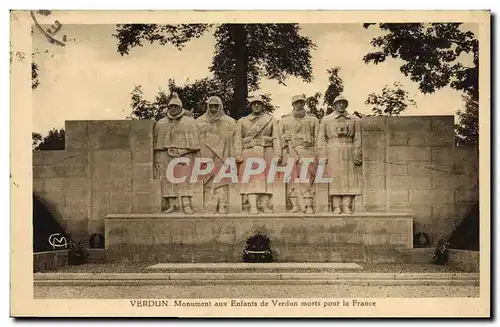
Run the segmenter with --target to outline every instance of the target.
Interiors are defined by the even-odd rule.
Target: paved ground
[[[87,264],[61,267],[49,272],[86,273],[155,273],[162,272],[162,269],[148,269],[156,263],[89,263]],[[462,272],[449,265],[437,265],[429,263],[420,263],[416,264],[402,263],[381,263],[377,264],[369,263],[360,263],[363,269],[357,272],[404,273],[445,273]],[[334,272],[352,272],[352,269],[334,269]],[[258,271],[263,271],[260,267]]]
[[[134,299],[157,298],[260,298],[264,297],[273,298],[299,297],[303,298],[360,297],[445,297],[479,297],[479,287],[473,286],[362,286],[336,285],[267,285],[263,286],[253,285],[221,285],[183,286],[168,285],[164,286],[100,286],[96,287],[88,286],[71,287],[63,286],[34,286],[34,298],[46,298],[59,299],[66,298],[95,299],[130,298]]]

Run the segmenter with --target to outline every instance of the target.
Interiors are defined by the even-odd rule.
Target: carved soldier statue
[[[328,187],[329,196],[331,197],[333,213],[338,214],[342,213],[351,214],[353,201],[355,196],[361,195],[362,171],[361,167],[362,163],[361,132],[360,120],[346,111],[349,102],[342,96],[338,96],[334,101],[334,111],[330,114],[324,117],[320,125],[318,140],[318,152],[321,159],[326,157],[325,175],[333,180]]]
[[[267,183],[266,179],[269,172],[270,165],[272,160],[280,162],[282,149],[280,143],[278,123],[273,116],[264,112],[264,102],[261,96],[257,96],[250,99],[250,106],[253,112],[247,116],[240,119],[237,123],[235,131],[234,142],[236,158],[236,162],[240,164],[240,179],[245,174],[243,170],[251,167],[246,167],[248,162],[254,162],[253,159],[257,158],[264,159],[266,166],[263,173],[256,175],[250,176],[248,182],[244,181],[241,184],[240,193],[247,198],[250,214],[256,214],[260,211],[266,213],[273,212],[270,205],[271,197],[273,193],[272,187],[272,183]]]
[[[193,212],[191,201],[194,185],[189,182],[192,167],[195,157],[199,155],[200,146],[199,135],[194,118],[191,117],[183,107],[182,103],[177,94],[173,92],[172,97],[169,103],[166,116],[158,121],[155,126],[154,135],[154,148],[155,178],[161,179],[161,187],[162,201],[165,205],[162,204],[162,209],[166,207],[165,213],[171,213],[179,210],[179,197],[182,211],[187,214],[192,214]],[[167,169],[172,161],[177,158],[189,159],[190,163],[180,162],[170,168],[175,178],[181,178],[186,177],[184,182],[176,183],[167,178]]]
[[[224,162],[230,155],[231,146],[236,122],[233,118],[225,114],[221,98],[217,96],[211,96],[207,101],[207,110],[205,114],[196,119],[197,126],[200,134],[201,150],[201,157],[212,160],[214,167],[209,174],[204,175],[203,185],[205,204],[211,203],[218,212],[224,214],[228,212],[228,181],[223,179],[220,181],[214,181],[215,177],[220,169],[224,169]]]
[[[306,99],[304,95],[297,95],[292,98],[292,104],[293,108],[292,112],[283,116],[279,123],[282,142],[282,146],[284,150],[284,160],[294,160],[294,168],[292,171],[291,180],[287,185],[287,194],[289,198],[291,206],[290,213],[304,212],[310,214],[314,213],[314,187],[313,183],[316,169],[316,145],[319,129],[319,120],[315,117],[306,113],[305,104]],[[302,168],[302,163],[308,166],[308,175],[309,183],[299,182],[293,182],[299,179]]]

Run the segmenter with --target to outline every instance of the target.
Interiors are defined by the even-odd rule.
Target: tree
[[[200,116],[206,111],[206,101],[210,95],[215,95],[220,96],[224,104],[225,111],[229,114],[229,109],[226,104],[231,101],[233,94],[232,90],[225,90],[218,81],[205,78],[182,86],[176,85],[174,80],[170,79],[168,83],[169,91],[169,96],[161,89],[152,101],[144,99],[142,88],[140,85],[135,87],[131,94],[131,102],[132,112],[129,118],[134,119],[149,119],[158,120],[166,116],[166,109],[171,98],[172,92],[177,92],[183,103],[184,108],[192,112],[194,119]],[[264,104],[264,110],[270,113],[274,111],[276,107],[272,105],[272,97],[268,94],[263,94]],[[246,109],[245,114],[249,114],[248,103],[246,102]]]
[[[341,68],[339,67],[335,67],[327,70],[329,77],[329,85],[325,93],[324,98],[324,102],[327,106],[327,110],[326,115],[330,114],[333,110],[333,105],[334,101],[344,90],[343,80],[339,75]]]
[[[333,105],[335,98],[341,94],[344,90],[343,80],[339,74],[342,68],[339,67],[335,67],[327,69],[329,76],[329,83],[327,88],[323,97],[323,105],[326,105],[326,108],[319,108],[319,103],[322,96],[322,92],[317,92],[311,96],[306,98],[306,105],[308,106],[310,114],[314,115],[320,120],[326,115],[330,114],[333,110]]]
[[[233,90],[231,101],[227,103],[230,115],[234,118],[238,119],[246,114],[248,94],[257,91],[259,87],[259,82],[262,77],[276,80],[281,84],[285,84],[285,79],[289,76],[299,77],[309,83],[312,79],[311,55],[310,51],[315,48],[314,43],[308,38],[299,35],[299,24],[223,24],[219,25],[199,24],[166,25],[146,24],[125,24],[117,26],[117,33],[112,35],[118,40],[118,51],[122,56],[129,53],[131,48],[141,46],[143,41],[165,45],[172,45],[181,50],[189,40],[199,37],[209,30],[215,27],[214,35],[216,40],[215,52],[210,69],[214,76],[214,80],[221,84],[222,88],[226,90]]]
[[[32,132],[32,146],[34,150],[43,139],[42,135],[40,133]]]
[[[50,130],[47,135],[42,138],[41,133],[32,133],[33,144],[34,150],[65,150],[65,132],[63,128],[58,130],[54,128],[54,129]]]
[[[321,120],[324,116],[325,114],[325,110],[321,108],[318,108],[319,103],[322,96],[322,92],[316,92],[315,94],[306,98],[306,105],[309,109],[309,113],[315,116],[319,119]]]
[[[32,76],[31,83],[32,89],[36,89],[39,85],[39,69],[37,64],[36,64],[33,60],[31,64]],[[33,59],[34,61],[34,58]]]
[[[459,124],[455,124],[455,128],[457,139],[457,145],[475,145],[479,143],[479,124],[478,119],[479,107],[479,103],[471,97],[467,96],[462,96],[465,104],[465,110],[458,110],[457,114],[459,118]]]
[[[383,88],[381,93],[377,94],[373,93],[369,94],[365,104],[373,106],[372,111],[374,116],[397,116],[409,106],[416,106],[416,102],[410,98],[408,92],[404,90],[402,86],[399,82],[395,82],[391,88],[387,85]]]
[[[400,67],[401,72],[419,84],[420,91],[425,94],[434,92],[442,87],[449,86],[464,93],[471,103],[478,101],[479,96],[478,81],[479,65],[478,42],[473,32],[460,30],[462,23],[432,23],[428,24],[414,23],[408,23],[396,24],[392,23],[374,24],[364,24],[365,29],[372,25],[376,25],[387,34],[374,38],[370,43],[381,51],[371,52],[364,56],[365,63],[379,64],[389,58],[397,58],[404,62]],[[471,133],[478,133],[476,127],[478,123],[477,111],[471,105],[466,102],[465,111],[466,115],[459,115],[459,122],[456,131],[458,139],[465,129],[470,129]],[[466,66],[461,59],[465,55],[472,55],[472,65]],[[468,135],[470,140],[478,140],[478,135]]]

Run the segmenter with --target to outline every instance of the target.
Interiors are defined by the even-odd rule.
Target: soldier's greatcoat
[[[203,158],[207,158],[213,160],[214,164],[214,168],[210,174],[204,175],[204,181],[205,188],[217,188],[224,185],[227,185],[230,181],[224,178],[218,183],[213,183],[214,178],[221,168],[227,168],[223,166],[225,160],[231,157],[232,144],[236,121],[231,117],[225,114],[221,103],[219,107],[219,113],[215,115],[210,114],[208,111],[203,115],[196,119],[196,123],[200,136],[201,150],[199,155]]]
[[[265,160],[266,164],[266,168],[262,174],[251,176],[248,183],[240,183],[240,194],[272,194],[272,184],[266,181],[271,161],[274,157],[281,156],[282,150],[279,135],[279,129],[277,121],[272,115],[266,113],[262,113],[258,115],[252,113],[240,119],[236,125],[234,139],[235,155],[243,157],[244,161],[239,167],[239,175],[240,181],[243,176],[243,170],[249,158],[261,158]]]
[[[289,158],[295,159],[295,163],[291,178],[291,182],[287,186],[289,193],[296,188],[302,189],[302,192],[310,193],[305,195],[311,198],[313,190],[312,183],[316,169],[316,146],[319,130],[319,120],[315,117],[305,113],[302,118],[293,112],[283,116],[279,123],[280,128],[281,142],[283,149],[283,159],[284,165]],[[309,166],[308,176],[312,179],[310,184],[298,184],[293,182],[300,176],[301,168],[300,159],[315,160]],[[291,140],[287,141],[283,140],[285,135],[291,135]],[[294,193],[292,196],[296,196]]]
[[[174,117],[167,112],[167,116],[159,120],[155,125],[154,134],[155,178],[160,178],[162,181],[162,197],[193,196],[194,184],[189,183],[191,175],[191,168],[194,163],[195,157],[199,156],[200,144],[199,134],[196,125],[195,120],[183,109],[180,114]],[[177,157],[186,157],[190,159],[190,165],[177,165],[173,175],[177,178],[186,177],[186,181],[181,183],[173,183],[166,178],[166,170],[170,161]]]
[[[361,194],[362,173],[362,168],[354,163],[354,159],[362,160],[361,143],[361,134],[360,121],[358,117],[352,115],[347,112],[341,113],[335,111],[322,119],[319,130],[318,141],[318,150],[319,156],[328,159],[325,169],[324,177],[330,177],[334,180],[329,185],[329,195],[357,195]]]

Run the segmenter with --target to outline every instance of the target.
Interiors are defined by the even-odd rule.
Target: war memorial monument
[[[259,95],[250,99],[251,114],[237,121],[225,114],[222,100],[216,96],[207,97],[205,114],[195,120],[182,106],[182,99],[173,93],[166,116],[157,122],[145,120],[90,121],[66,121],[66,149],[59,151],[33,151],[33,193],[47,203],[67,234],[86,248],[102,247],[107,262],[190,263],[241,263],[249,239],[258,235],[268,240],[267,249],[272,251],[272,261],[278,263],[387,263],[403,261],[417,242],[419,247],[436,247],[439,240],[449,237],[478,199],[478,153],[476,147],[457,147],[454,143],[454,116],[369,117],[360,119],[349,113],[348,100],[340,96],[335,102],[335,111],[320,121],[306,112],[302,95],[292,96],[290,112],[279,119],[265,113]],[[104,244],[95,246],[95,235],[99,235]]]

